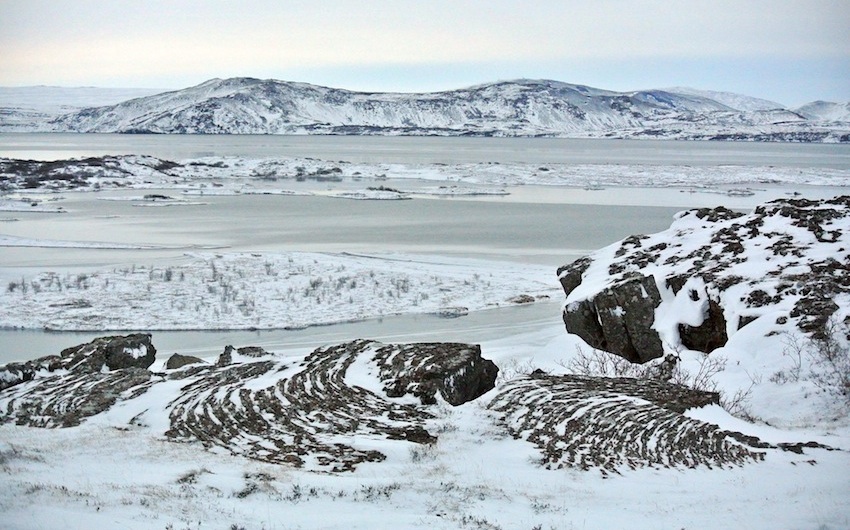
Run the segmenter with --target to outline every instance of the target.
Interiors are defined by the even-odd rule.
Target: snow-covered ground
[[[534,299],[557,294],[550,267],[520,264],[406,255],[367,255],[303,253],[296,252],[283,254],[194,254],[180,265],[156,267],[142,265],[110,270],[75,271],[72,275],[53,272],[9,282],[0,294],[0,327],[45,328],[57,330],[280,329],[359,320],[404,313],[437,313],[455,316],[471,311],[517,303],[517,296],[527,295]],[[70,242],[22,241],[33,246],[62,244],[73,246]],[[13,242],[13,238],[3,237],[0,244]]]
[[[345,473],[324,473],[265,463],[193,443],[170,442],[163,434],[168,425],[166,406],[182,389],[181,381],[162,382],[163,393],[150,392],[68,429],[39,429],[8,424],[0,425],[0,526],[15,529],[64,526],[70,528],[260,529],[331,528],[559,529],[578,528],[850,528],[850,426],[843,402],[825,396],[816,385],[782,379],[796,366],[782,335],[764,335],[776,330],[775,320],[764,318],[741,329],[723,352],[726,370],[715,373],[717,390],[729,397],[755,383],[761,387],[743,402],[749,421],[734,417],[716,405],[688,411],[686,415],[773,443],[815,442],[838,450],[806,446],[801,453],[766,448],[763,461],[723,467],[619,469],[619,474],[545,468],[535,444],[509,435],[499,414],[486,407],[504,385],[537,368],[559,375],[574,370],[589,348],[555,317],[547,329],[483,342],[482,355],[500,366],[497,388],[477,400],[455,408],[439,402],[427,427],[440,438],[433,445],[366,437],[342,441],[360,449],[381,451],[388,458]],[[443,312],[446,316],[525,301],[517,295],[562,297],[552,267],[422,256],[262,252],[188,255],[180,264],[48,272],[13,280],[0,287],[0,325],[65,329],[190,329],[295,327],[409,312]],[[148,157],[123,157],[114,175],[99,169],[86,176],[83,190],[123,187],[181,191],[193,199],[202,194],[287,193],[290,183],[338,176],[371,199],[400,193],[368,188],[389,178],[404,196],[502,194],[521,184],[599,188],[618,186],[671,187],[719,194],[766,184],[848,186],[850,171],[823,168],[488,164],[421,165],[336,163],[304,159],[207,158],[169,168]],[[0,244],[97,248],[95,243],[3,237]],[[128,196],[135,204],[189,205],[195,202],[175,193],[170,201]],[[683,351],[684,369],[699,373],[701,354]],[[276,352],[296,365],[308,350],[286,349]],[[26,212],[46,207],[17,201]],[[151,421],[145,424],[132,421],[140,412]],[[315,189],[311,193],[332,195],[340,190]],[[153,368],[163,370],[164,357]]]
[[[0,505],[5,529],[53,528],[59,520],[65,528],[244,528],[248,529],[383,528],[497,529],[718,528],[774,529],[779,528],[841,529],[850,526],[847,493],[850,483],[850,438],[846,428],[828,427],[789,431],[741,422],[714,405],[688,414],[772,442],[818,442],[845,450],[805,449],[803,454],[767,449],[764,461],[726,468],[627,468],[607,477],[595,470],[545,469],[533,444],[510,436],[487,404],[500,387],[476,401],[454,408],[442,402],[431,409],[435,416],[427,425],[440,439],[433,445],[378,439],[344,440],[362,449],[377,449],[388,457],[382,462],[361,464],[352,472],[327,474],[265,463],[204,448],[201,443],[174,443],[162,437],[162,409],[183,384],[176,380],[160,390],[115,407],[71,429],[36,429],[11,425],[0,425]],[[483,344],[481,353],[501,366],[499,386],[535,366],[561,373],[579,343],[555,323],[550,329],[528,335],[510,336]],[[306,352],[281,351],[294,362]],[[147,425],[130,420],[144,409]]]

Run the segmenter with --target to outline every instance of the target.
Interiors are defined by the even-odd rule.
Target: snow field
[[[9,282],[0,294],[0,326],[62,330],[267,329],[295,328],[408,313],[445,313],[456,314],[509,304],[512,298],[525,293],[533,297],[548,297],[557,293],[549,267],[483,261],[397,255],[369,256],[293,252],[284,254],[191,254],[184,264],[173,266],[141,266],[63,275],[53,272]]]

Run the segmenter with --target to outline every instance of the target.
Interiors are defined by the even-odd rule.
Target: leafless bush
[[[792,363],[789,369],[776,371],[769,379],[776,384],[809,380],[824,391],[840,395],[850,403],[850,325],[847,321],[841,322],[834,318],[830,318],[824,324],[823,328],[816,331],[807,339],[797,334],[787,333],[784,339],[783,356],[791,358]],[[804,361],[808,361],[808,370],[804,370]]]
[[[574,374],[588,376],[623,377],[645,378],[650,375],[650,366],[635,364],[622,357],[602,350],[591,348],[589,352],[577,344],[575,356],[562,366]]]
[[[510,381],[518,377],[530,374],[535,370],[535,367],[531,361],[521,361],[518,359],[511,359],[507,361],[499,364],[499,371],[496,380],[497,385]]]
[[[696,371],[687,371],[681,368],[681,365],[677,363],[673,369],[670,381],[672,383],[702,391],[717,392],[717,382],[713,379],[716,375],[724,370],[726,363],[725,359],[714,357],[706,354],[701,357]]]
[[[842,396],[846,401],[850,402],[850,325],[847,321],[841,322],[831,317],[825,324],[821,332],[813,334],[808,351],[811,363],[811,379],[813,383],[823,390]]]
[[[791,367],[786,370],[780,370],[774,373],[770,378],[773,383],[783,384],[789,382],[796,382],[800,380],[802,375],[803,360],[806,349],[806,342],[799,335],[785,331],[782,341],[784,345],[782,356],[791,359]]]

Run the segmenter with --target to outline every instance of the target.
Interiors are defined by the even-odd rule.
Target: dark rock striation
[[[408,394],[419,398],[424,405],[437,403],[436,394],[454,407],[473,400],[494,388],[499,369],[493,362],[482,358],[480,346],[457,343],[425,343],[419,344],[385,346],[377,350],[374,359],[381,368],[380,379],[385,382],[384,391],[389,397],[398,397]]]
[[[146,369],[155,361],[156,352],[149,334],[132,334],[134,335],[100,337],[88,343],[65,349],[57,356],[48,356],[21,363],[11,363],[0,367],[0,391],[33,379],[39,374],[48,374],[62,370],[84,374],[130,368]]]
[[[125,410],[141,410],[129,420],[130,426],[145,427],[151,414],[167,414],[169,427],[164,436],[175,441],[195,442],[259,460],[334,471],[351,471],[360,463],[384,460],[384,454],[352,439],[390,439],[422,444],[435,442],[437,437],[428,430],[428,421],[434,417],[428,406],[441,398],[453,406],[475,399],[493,388],[498,370],[492,362],[481,357],[479,346],[454,343],[389,345],[362,340],[315,350],[300,363],[293,365],[258,347],[235,348],[228,346],[215,365],[197,363],[196,357],[172,356],[170,368],[183,367],[165,374],[148,371],[155,353],[149,335],[106,337],[63,351],[62,355],[2,368],[0,379],[5,385],[0,392],[0,421],[39,427],[72,427],[122,401],[129,402]],[[144,402],[154,395],[156,406]],[[415,396],[415,402],[397,398]],[[164,411],[160,402],[167,400]]]
[[[688,418],[681,413],[689,408],[718,403],[720,395],[653,380],[575,376],[552,376],[539,371],[511,382],[502,388],[490,404],[490,408],[502,414],[505,427],[513,436],[527,440],[537,446],[542,454],[541,463],[549,468],[599,469],[604,475],[625,468],[654,467],[722,467],[726,465],[741,465],[763,459],[763,453],[740,444],[727,433],[710,424]]]

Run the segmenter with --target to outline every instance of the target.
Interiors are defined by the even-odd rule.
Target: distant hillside
[[[527,136],[701,139],[777,141],[848,141],[849,127],[828,126],[766,101],[723,93],[684,93],[685,89],[618,92],[549,80],[517,80],[486,84],[458,90],[417,94],[356,92],[301,83],[249,78],[213,79],[194,87],[133,99],[112,105],[88,108],[57,117],[45,125],[42,130],[111,133],[248,134],[309,134]]]
[[[134,98],[148,96],[162,92],[162,89],[126,88],[75,87],[42,86],[28,86],[24,87],[0,87],[0,132],[11,130],[41,128],[48,128],[47,122],[63,114],[75,112],[85,108],[115,104]]]
[[[816,101],[798,108],[795,111],[808,119],[831,122],[837,122],[850,123],[850,102],[840,103],[821,101]]]
[[[666,90],[673,93],[685,95],[699,96],[708,98],[723,104],[735,110],[750,111],[764,111],[778,109],[786,109],[785,105],[772,101],[753,97],[730,92],[703,90],[687,87],[674,87]]]

